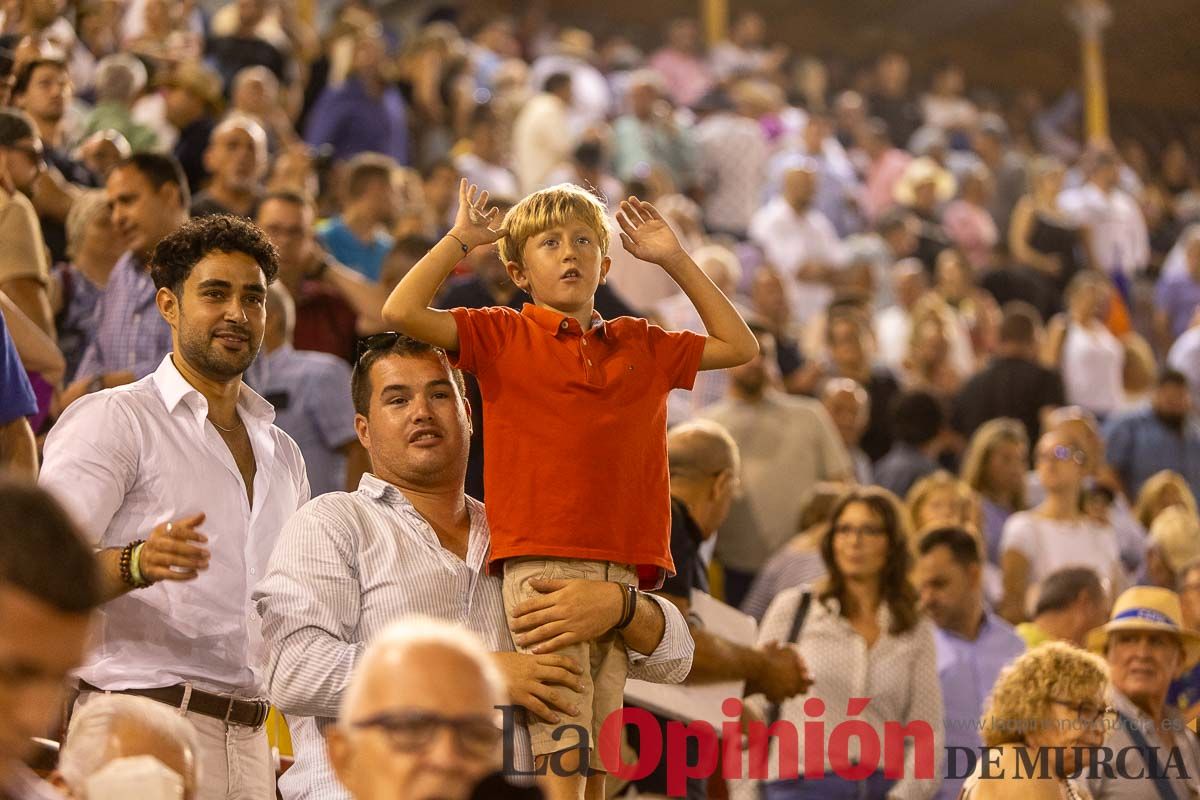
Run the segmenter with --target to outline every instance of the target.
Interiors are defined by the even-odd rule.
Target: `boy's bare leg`
[[[584,775],[579,774],[579,750],[574,749],[561,753],[556,753],[549,756],[539,756],[534,760],[539,776],[538,783],[547,800],[582,800],[585,796],[585,787],[591,783]]]
[[[593,768],[590,775],[586,778],[585,800],[605,800],[606,780],[607,773],[597,770]]]

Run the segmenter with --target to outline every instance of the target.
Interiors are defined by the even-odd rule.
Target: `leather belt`
[[[264,725],[270,706],[265,700],[244,700],[230,696],[214,694],[191,688],[189,697],[187,686],[182,684],[168,687],[145,689],[105,690],[81,680],[79,684],[80,691],[85,691],[139,696],[225,722],[256,729]],[[188,704],[184,709],[185,696]]]

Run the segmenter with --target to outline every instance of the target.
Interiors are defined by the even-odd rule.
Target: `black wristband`
[[[618,630],[622,630],[628,627],[632,622],[636,615],[636,611],[637,601],[639,593],[636,586],[632,585],[625,586],[627,593],[627,602],[625,612],[621,620],[614,628]]]

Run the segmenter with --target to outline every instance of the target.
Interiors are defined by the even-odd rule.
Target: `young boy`
[[[757,351],[757,340],[725,296],[692,261],[655,208],[631,197],[617,214],[623,244],[632,255],[664,268],[694,303],[710,335],[668,332],[637,318],[602,320],[593,310],[594,294],[609,270],[609,233],[604,206],[581,187],[562,185],[535,192],[513,207],[498,228],[498,211],[487,209],[487,194],[462,181],[455,227],[408,272],[384,305],[383,319],[398,330],[445,349],[460,367],[477,375],[483,399],[486,449],[484,476],[491,541],[490,565],[502,564],[506,612],[536,593],[527,583],[537,579],[586,578],[654,589],[673,568],[669,548],[670,509],[666,448],[666,400],[671,389],[691,387],[698,369],[722,369],[747,362]],[[583,690],[574,722],[590,733],[590,765],[602,768],[594,745],[606,716],[621,707],[628,658],[618,631],[558,650],[583,667]],[[466,252],[498,240],[500,256],[513,283],[533,298],[520,312],[505,307],[443,311],[428,308],[441,284]],[[578,737],[547,724],[530,725],[535,758],[578,748]],[[547,775],[551,797],[581,797],[583,777]],[[602,797],[604,775],[599,771],[586,781],[586,797]]]

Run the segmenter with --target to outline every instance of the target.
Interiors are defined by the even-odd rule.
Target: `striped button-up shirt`
[[[443,547],[433,529],[396,487],[367,472],[354,493],[333,492],[314,499],[294,515],[285,527],[265,578],[254,593],[269,649],[268,683],[270,700],[288,716],[297,762],[280,778],[279,789],[285,799],[308,798],[350,798],[335,776],[326,756],[323,732],[334,723],[354,668],[373,635],[405,615],[424,615],[458,623],[478,634],[489,649],[502,652],[514,651],[503,604],[500,579],[485,572],[490,537],[483,505],[467,496],[470,529],[465,562]],[[677,683],[690,672],[693,643],[681,614],[671,603],[654,597],[663,610],[667,624],[659,647],[648,657],[630,651],[631,677]],[[513,743],[513,764],[523,772],[533,768],[527,732],[518,726]]]
[[[131,252],[126,252],[116,264],[104,292],[97,305],[93,321],[94,335],[75,374],[76,379],[120,371],[132,371],[136,381],[154,372],[165,355],[173,349],[170,328],[158,311],[155,300],[156,290],[148,268]]]

